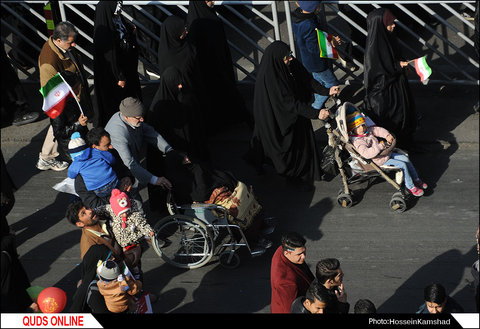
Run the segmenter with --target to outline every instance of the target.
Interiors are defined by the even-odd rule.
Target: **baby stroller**
[[[346,109],[350,106],[361,112],[354,104],[346,102],[339,106],[335,114],[336,128],[332,128],[330,123],[325,124],[328,137],[328,144],[334,151],[334,157],[340,174],[342,179],[343,187],[338,193],[337,199],[337,203],[344,208],[350,208],[355,202],[355,196],[351,187],[379,177],[384,179],[394,187],[395,191],[390,201],[390,208],[396,212],[404,212],[407,208],[407,200],[410,195],[405,189],[403,182],[404,178],[403,171],[399,168],[386,165],[379,167],[372,160],[363,158],[356,150],[349,140],[346,117]],[[395,148],[395,142],[393,145],[389,146],[389,150],[393,150],[398,153],[406,154],[404,151]],[[373,121],[362,113],[365,118],[367,126],[374,125]],[[342,156],[344,151],[348,152],[348,157]],[[337,100],[337,104],[341,103]],[[394,179],[390,178],[394,175]]]
[[[240,257],[236,251],[241,247],[246,247],[252,257],[262,255],[266,250],[252,250],[245,236],[241,226],[245,227],[245,220],[233,217],[229,213],[227,208],[217,204],[197,203],[182,205],[177,205],[171,192],[167,196],[167,207],[170,215],[159,221],[154,227],[155,233],[152,244],[157,254],[166,262],[176,267],[192,269],[201,267],[207,264],[215,254],[219,256],[219,261],[222,266],[233,269],[240,265]],[[255,198],[251,190],[247,193],[249,198]]]

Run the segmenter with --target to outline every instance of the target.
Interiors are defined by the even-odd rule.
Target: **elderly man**
[[[157,147],[161,152],[166,153],[173,149],[164,138],[149,125],[144,122],[144,115],[145,111],[142,103],[139,99],[128,97],[121,101],[118,112],[113,115],[104,129],[110,133],[112,145],[118,152],[123,162],[131,172],[140,186],[145,186],[148,184],[156,185],[169,190],[173,185],[164,177],[157,177],[151,173],[141,165],[141,161],[144,159],[146,151],[144,147],[147,142]]]
[[[65,21],[56,25],[53,33],[43,46],[39,56],[38,62],[41,88],[45,86],[49,80],[59,72],[65,74],[71,75],[70,79],[78,82],[74,87],[77,99],[80,103],[84,114],[82,116],[79,110],[74,119],[61,114],[54,120],[51,119],[51,124],[47,132],[36,167],[41,170],[50,170],[60,171],[66,169],[71,161],[68,155],[67,147],[69,136],[75,131],[86,130],[87,118],[92,112],[92,107],[86,78],[80,56],[74,48],[76,45],[75,40],[78,32],[72,23]],[[64,142],[59,148],[59,138]],[[67,161],[60,161],[57,157],[61,159]],[[57,152],[60,149],[62,153]],[[63,136],[67,133],[67,137]]]
[[[281,246],[277,249],[272,259],[271,266],[271,287],[272,291],[271,300],[271,313],[290,313],[292,303],[299,297],[305,295],[311,283],[314,279],[314,275],[305,262],[306,250],[305,244],[306,240],[296,232],[290,232],[282,236]]]

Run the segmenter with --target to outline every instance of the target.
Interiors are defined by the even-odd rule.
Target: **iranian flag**
[[[41,87],[40,92],[44,98],[43,103],[42,109],[50,118],[54,119],[60,115],[64,109],[67,102],[70,97],[77,99],[71,88],[64,80],[60,73],[58,73],[50,79],[45,85],[46,86]]]
[[[333,45],[333,35],[330,34],[326,32],[316,29],[317,33],[318,43],[320,51],[320,56],[321,58],[325,58],[338,59],[338,53],[334,46]]]
[[[431,69],[426,61],[426,56],[423,56],[423,57],[415,59],[415,67],[416,73],[420,76],[420,80],[423,82],[424,81],[432,74],[432,70]]]

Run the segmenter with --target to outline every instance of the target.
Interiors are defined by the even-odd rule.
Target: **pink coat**
[[[376,137],[386,138],[390,133],[389,131],[381,127],[375,126],[370,126],[368,132],[366,135],[359,136],[357,135],[350,136],[350,140],[357,151],[361,156],[367,159],[371,159],[376,165],[381,166],[390,158],[390,154],[382,156],[378,156],[387,146],[381,144]]]

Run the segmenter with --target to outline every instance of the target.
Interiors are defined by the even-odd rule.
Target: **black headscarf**
[[[135,32],[132,24],[119,15],[124,28],[122,31],[124,37],[122,38],[114,23],[115,10],[119,1],[110,1],[102,0],[96,6],[95,13],[94,38],[94,64],[95,92],[99,114],[98,126],[105,126],[108,121],[114,113],[118,111],[120,101],[129,96],[142,99],[141,88],[137,70],[138,64],[138,47]],[[118,87],[118,81],[127,81],[124,88]]]
[[[184,20],[176,16],[169,16],[163,23],[161,28],[158,52],[158,67],[161,76],[167,67],[173,66],[176,67],[182,72],[184,83],[194,90],[200,84],[199,69],[198,65],[196,62],[196,52],[195,47],[185,38],[180,40],[180,36],[185,32],[185,24]]]
[[[283,59],[290,54],[290,48],[283,41],[276,41],[267,47],[262,58],[255,86],[254,105],[255,128],[251,143],[252,147],[250,157],[258,166],[262,161],[263,155],[271,159],[278,173],[287,176],[301,178],[306,181],[311,181],[319,178],[320,170],[318,166],[318,153],[316,149],[313,128],[310,120],[318,117],[319,111],[311,107],[313,99],[313,91],[312,84],[314,80],[299,61],[293,58],[287,66]],[[326,93],[323,88],[321,94]]]
[[[365,111],[377,125],[385,128],[397,136],[397,145],[402,148],[408,148],[411,143],[416,126],[415,104],[405,74],[400,66],[399,51],[395,34],[387,31],[384,21],[387,9],[380,8],[372,11],[367,17],[367,28],[368,32],[366,44],[364,63],[364,83],[366,91],[365,102]]]

